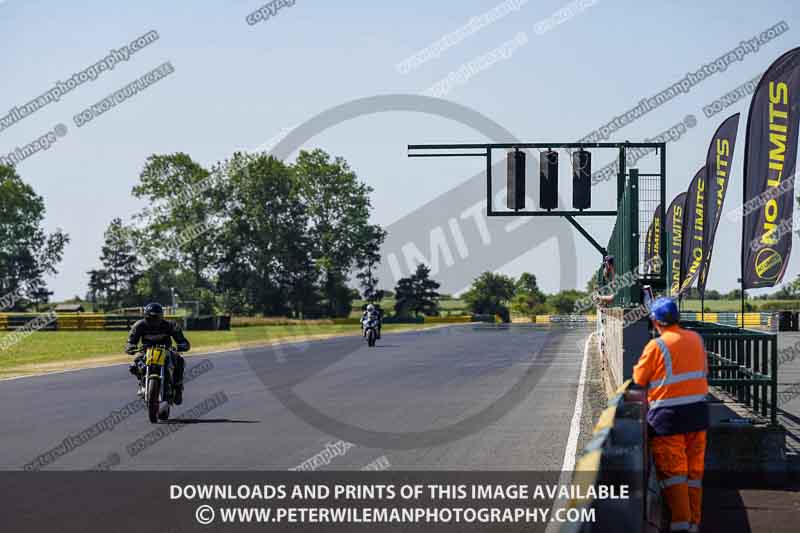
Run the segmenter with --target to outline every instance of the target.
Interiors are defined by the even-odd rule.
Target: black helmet
[[[157,322],[164,317],[164,313],[163,308],[161,304],[157,303],[150,303],[145,306],[144,311],[144,315],[145,319],[148,323]]]

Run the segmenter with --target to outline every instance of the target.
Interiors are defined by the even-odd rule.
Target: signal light
[[[525,184],[526,162],[526,155],[524,151],[514,150],[507,153],[507,208],[517,211],[525,208]]]
[[[572,153],[573,161],[573,195],[572,204],[573,208],[581,210],[590,208],[591,204],[591,153],[582,149]]]
[[[557,208],[558,198],[558,153],[552,150],[548,150],[541,153],[540,164],[540,199],[539,197],[540,208],[550,210]]]

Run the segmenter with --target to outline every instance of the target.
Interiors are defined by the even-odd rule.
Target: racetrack
[[[210,369],[187,384],[183,405],[173,409],[173,418],[195,406],[209,407],[208,398],[224,399],[195,420],[153,426],[143,410],[118,417],[103,430],[85,432],[90,437],[75,447],[61,443],[98,423],[134,400],[134,381],[123,365],[0,382],[3,445],[0,449],[0,469],[18,470],[41,454],[62,447],[30,469],[84,470],[117,455],[120,463],[111,465],[113,470],[285,470],[305,463],[309,469],[358,470],[373,462],[381,468],[405,470],[561,470],[573,412],[588,326],[521,326],[459,325],[424,331],[385,334],[373,350],[359,337],[346,337],[188,358],[186,371],[208,359]],[[160,439],[143,438],[158,427],[169,429]]]

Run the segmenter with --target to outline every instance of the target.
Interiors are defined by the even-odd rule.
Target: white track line
[[[580,434],[586,376],[588,361],[589,346],[594,334],[594,332],[587,337],[584,347],[584,354],[580,372],[576,394],[576,400],[572,419],[570,425],[570,431],[566,445],[564,458],[561,469],[561,473],[558,481],[559,485],[566,485],[570,483],[575,465],[578,439]],[[566,501],[555,499],[549,515],[551,517],[556,513],[557,509],[561,508],[565,505]],[[560,528],[560,524],[553,522],[549,522],[545,533],[556,533]]]
[[[577,446],[581,425],[584,392],[588,362],[588,355],[590,343],[594,334],[590,334],[585,343],[584,348],[584,355],[581,367],[577,389],[574,411],[570,426],[570,431],[565,451],[564,460],[562,466],[562,472],[572,472],[575,465],[575,458],[577,450]]]

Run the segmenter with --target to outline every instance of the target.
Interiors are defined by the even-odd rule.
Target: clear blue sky
[[[510,55],[452,90],[445,98],[477,110],[524,140],[574,140],[767,28],[784,19],[790,31],[613,135],[611,140],[636,140],[658,133],[693,113],[698,124],[668,149],[668,201],[684,188],[703,161],[710,136],[726,115],[743,112],[727,209],[741,202],[744,127],[749,97],[708,120],[701,107],[760,73],[783,52],[799,44],[800,14],[794,2],[638,2],[631,0],[601,0],[541,36],[534,31],[535,25],[569,3],[561,0],[529,1],[517,11],[473,34],[408,74],[399,74],[394,65],[502,2],[493,0],[375,2],[366,0],[333,2],[298,0],[265,22],[250,26],[244,18],[265,3],[251,0],[100,1],[8,0],[0,3],[0,35],[5,53],[0,58],[4,79],[0,115],[34,97],[147,31],[157,30],[160,39],[115,68],[0,133],[0,151],[4,154],[37,138],[59,123],[67,124],[69,132],[49,149],[19,164],[18,171],[46,200],[48,229],[62,227],[71,237],[58,276],[48,281],[57,300],[86,292],[87,270],[96,267],[104,228],[114,216],[130,217],[141,205],[129,195],[148,154],[184,151],[208,165],[241,148],[251,148],[329,108],[357,98],[390,93],[420,93],[467,62],[524,32],[528,40]],[[395,112],[362,117],[339,125],[305,143],[345,157],[363,180],[374,187],[375,222],[388,225],[479,171],[479,161],[418,162],[405,157],[405,144],[416,142],[487,140],[479,133],[450,121],[417,113]],[[79,129],[72,122],[73,115],[166,61],[173,65],[175,73]],[[738,278],[740,225],[723,221],[718,233],[709,286],[730,291]],[[546,290],[558,290],[560,270],[553,260],[543,261],[546,244],[497,268],[508,273],[535,272]],[[597,264],[597,253],[576,234],[578,278],[581,287]],[[594,206],[608,207],[614,185],[596,187]],[[591,230],[604,243],[611,229],[609,220],[590,223]],[[800,270],[800,250],[794,250],[787,275],[793,279]]]

